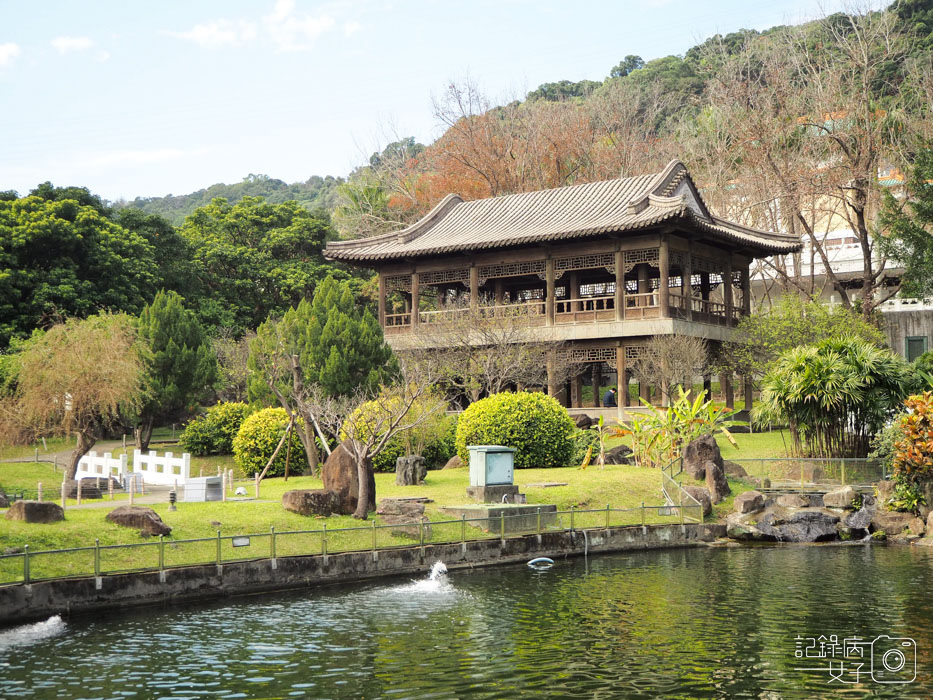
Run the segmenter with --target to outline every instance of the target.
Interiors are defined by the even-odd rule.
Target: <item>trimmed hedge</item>
[[[245,419],[233,441],[234,462],[249,476],[264,469],[283,435],[288,423],[288,416],[284,408],[267,408],[250,415]],[[289,438],[291,445],[290,473],[297,475],[305,472],[308,468],[306,456],[298,434],[298,430],[303,430],[303,423],[299,420]],[[288,445],[284,443],[266,476],[284,476],[285,464]]]
[[[233,440],[246,417],[251,413],[247,403],[225,402],[210,407],[204,415],[191,420],[179,437],[179,443],[189,453],[196,456],[231,454],[233,450]]]
[[[573,458],[575,425],[565,409],[553,398],[539,392],[502,392],[473,403],[460,415],[456,432],[456,451],[466,465],[469,461],[468,445],[500,445],[515,448],[515,467],[520,468],[551,467],[569,466]]]

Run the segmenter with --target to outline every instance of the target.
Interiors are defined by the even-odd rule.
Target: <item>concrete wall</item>
[[[890,347],[899,354],[906,357],[906,337],[925,337],[927,341],[927,349],[933,349],[933,310],[921,308],[914,310],[884,310],[883,316],[886,333]]]
[[[75,614],[134,606],[160,604],[307,587],[320,584],[408,574],[426,575],[432,563],[439,560],[445,562],[449,570],[505,563],[525,562],[537,556],[563,557],[583,555],[586,544],[582,531],[570,532],[564,531],[516,537],[377,551],[281,558],[175,568],[160,572],[117,574],[97,578],[63,579],[0,587],[0,624],[21,623],[58,614]],[[725,526],[717,524],[688,524],[587,530],[588,551],[593,554],[633,550],[694,546],[725,535]]]

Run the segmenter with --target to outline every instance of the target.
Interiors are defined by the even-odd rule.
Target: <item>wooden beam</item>
[[[670,283],[669,256],[669,247],[666,235],[662,236],[659,247],[659,269],[660,273],[659,288],[659,296],[660,316],[664,318],[670,317],[669,302],[669,287]]]
[[[546,296],[545,300],[546,310],[546,325],[553,326],[555,322],[556,298],[555,271],[554,262],[553,258],[549,257],[546,262]]]
[[[378,320],[381,327],[385,328],[386,302],[386,289],[385,276],[383,273],[379,273],[378,278]]]
[[[420,281],[418,272],[413,272],[411,279],[411,295],[412,299],[411,306],[411,326],[417,326],[420,322]]]

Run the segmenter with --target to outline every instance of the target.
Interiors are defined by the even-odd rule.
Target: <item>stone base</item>
[[[467,487],[467,494],[472,500],[485,503],[501,503],[504,495],[508,497],[510,503],[519,492],[519,486],[512,484],[500,485],[474,486]]]
[[[459,506],[440,508],[444,513],[458,519],[465,517],[469,524],[489,532],[503,532],[507,534],[520,533],[533,533],[538,531],[538,514],[540,510],[540,527],[542,531],[556,523],[557,506],[552,504],[512,505],[505,504],[498,506],[491,505]]]

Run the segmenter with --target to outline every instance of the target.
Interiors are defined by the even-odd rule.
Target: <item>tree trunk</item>
[[[148,450],[153,430],[154,419],[151,417],[143,419],[141,423],[135,428],[135,440],[136,448],[142,451]]]
[[[366,520],[368,516],[368,507],[370,499],[374,497],[374,494],[370,494],[369,467],[369,460],[357,458],[357,463],[359,487],[358,490],[358,503],[355,511],[352,517],[363,520]]]
[[[307,416],[302,416],[304,429],[296,431],[303,446],[306,454],[310,475],[314,475],[318,473],[319,469],[319,456],[316,444],[313,426]]]
[[[82,432],[77,432],[77,442],[76,447],[72,453],[71,462],[66,475],[66,479],[74,481],[80,459],[93,447],[97,440],[96,435]]]

